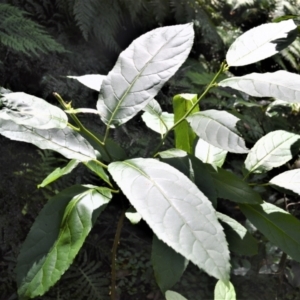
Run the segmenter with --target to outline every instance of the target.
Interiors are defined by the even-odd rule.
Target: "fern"
[[[3,45],[16,51],[19,51],[28,55],[39,55],[39,53],[47,53],[55,51],[58,52],[65,52],[65,49],[59,44],[49,35],[46,32],[42,27],[24,16],[29,15],[19,9],[8,4],[0,3],[0,43]]]

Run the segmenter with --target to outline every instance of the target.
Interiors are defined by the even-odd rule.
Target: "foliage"
[[[250,122],[244,115],[245,111],[236,109],[236,105],[226,104],[226,110],[201,109],[201,103],[211,90],[221,91],[221,97],[234,95],[237,104],[247,108],[253,106],[262,111],[262,119],[283,120],[291,127],[285,115],[281,113],[282,101],[277,105],[246,99],[241,101],[237,93],[242,92],[254,97],[273,97],[288,103],[297,102],[297,87],[299,76],[286,71],[278,71],[273,73],[255,73],[223,79],[222,74],[228,75],[229,67],[242,66],[256,62],[276,54],[295,40],[297,27],[291,19],[275,23],[262,25],[245,33],[235,40],[227,52],[226,61],[221,64],[219,70],[208,82],[201,95],[177,95],[174,100],[190,101],[186,106],[175,103],[174,115],[163,111],[158,102],[153,100],[163,86],[187,59],[193,43],[194,31],[191,23],[182,25],[161,27],[142,35],[121,53],[114,67],[107,76],[89,76],[87,81],[81,77],[71,76],[98,93],[97,110],[88,108],[74,108],[71,103],[66,103],[58,93],[54,94],[64,110],[58,108],[37,97],[22,93],[4,93],[1,99],[0,134],[13,140],[30,142],[42,149],[53,150],[71,160],[70,164],[51,173],[47,179],[49,183],[68,173],[80,164],[93,172],[102,180],[101,185],[84,184],[71,186],[51,197],[36,219],[22,247],[17,264],[18,295],[22,299],[33,298],[44,294],[57,282],[72,263],[100,214],[111,200],[113,194],[123,193],[128,200],[126,207],[130,204],[149,226],[155,235],[153,242],[153,264],[157,282],[167,299],[185,298],[170,290],[183,273],[188,260],[218,280],[215,289],[215,299],[222,298],[235,299],[235,291],[230,279],[230,252],[250,256],[258,252],[257,239],[262,239],[262,235],[253,235],[230,215],[225,215],[218,212],[227,199],[236,204],[242,214],[269,240],[283,251],[277,270],[282,274],[288,257],[299,262],[299,237],[295,231],[300,225],[299,220],[289,212],[287,203],[283,210],[273,201],[262,201],[266,191],[262,187],[299,193],[296,186],[298,173],[292,170],[273,176],[277,168],[286,166],[298,154],[300,137],[295,128],[276,128],[271,121],[268,128],[261,128],[259,137],[252,135],[251,143],[238,129],[238,125]],[[151,146],[147,157],[138,157],[131,151],[123,151],[121,146],[111,141],[111,131],[125,124],[142,112],[146,126],[158,133],[160,142]],[[78,268],[87,282],[82,293],[95,298],[106,291],[95,270],[100,268],[100,262],[87,263],[84,255],[83,265]],[[124,207],[120,204],[121,215],[117,227],[112,253],[111,300],[116,298],[116,258],[121,229],[125,213]],[[83,113],[92,113],[100,117],[105,127],[103,135],[88,130],[76,116]],[[239,158],[238,166],[226,167],[228,152]],[[161,270],[165,262],[165,252],[172,270]],[[282,72],[287,80],[277,79]],[[84,29],[87,23],[78,23]],[[175,137],[170,136],[175,128]],[[71,297],[80,297],[75,293]],[[224,95],[221,88],[226,88]],[[175,278],[170,278],[170,271]],[[71,121],[67,122],[69,114]]]

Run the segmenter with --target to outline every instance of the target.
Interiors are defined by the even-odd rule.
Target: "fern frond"
[[[12,49],[18,51],[22,52],[28,55],[39,55],[39,53],[60,52],[66,52],[62,45],[59,44],[49,35],[46,32],[42,27],[31,20],[25,17],[25,13],[19,9],[8,4],[0,4],[0,41],[3,45]]]

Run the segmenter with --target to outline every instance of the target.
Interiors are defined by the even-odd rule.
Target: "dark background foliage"
[[[190,57],[178,72],[163,88],[157,98],[165,110],[170,110],[173,96],[177,93],[201,93],[225,57],[227,49],[237,36],[253,27],[270,21],[279,16],[290,14],[299,15],[300,10],[299,1],[265,0],[213,0],[109,0],[0,0],[0,86],[15,91],[21,91],[38,96],[55,103],[52,93],[57,92],[66,100],[71,100],[75,107],[94,107],[98,95],[65,75],[107,74],[114,64],[118,56],[135,38],[152,29],[163,26],[194,22],[196,37]],[[17,299],[14,269],[19,249],[40,209],[50,196],[67,186],[76,183],[97,182],[96,178],[80,168],[70,175],[45,189],[37,190],[36,186],[53,169],[66,163],[65,159],[49,151],[40,151],[28,144],[10,141],[0,136],[0,300]],[[93,230],[73,265],[58,284],[41,299],[105,299],[109,298],[110,255],[120,207],[128,205],[126,199],[116,197],[112,202]],[[133,226],[126,221],[123,227],[117,261],[117,282],[120,299],[163,299],[155,283],[150,263],[151,233],[145,224]],[[233,270],[232,280],[237,290],[238,299],[299,299],[299,282],[273,273],[271,266],[278,263],[280,250],[269,244],[259,235],[260,253],[252,258],[232,256]],[[256,71],[261,72],[272,71],[283,68],[295,72],[299,71],[300,44],[298,38],[294,44],[284,50],[281,54],[257,64],[229,70],[237,76]],[[236,106],[236,111],[244,116],[241,130],[247,142],[252,145],[263,135],[275,129],[278,124],[270,122],[263,113],[263,101],[259,107]],[[191,265],[180,282],[174,288],[190,299],[212,299],[215,281]],[[128,150],[130,156],[147,154],[147,135],[143,124],[136,118],[114,134],[114,138]],[[202,104],[202,108],[231,109],[237,98],[242,100],[245,95],[233,95],[231,91],[215,89]],[[279,120],[281,127],[299,133],[298,111],[286,111],[289,121]],[[229,203],[223,202],[219,209],[241,221],[245,221],[238,209]],[[225,167],[240,172],[242,159],[235,155],[229,155]],[[101,121],[91,116],[83,120],[91,128],[101,132]],[[263,190],[267,198],[280,201],[280,196],[273,191]],[[289,264],[289,269],[295,273],[300,266]]]

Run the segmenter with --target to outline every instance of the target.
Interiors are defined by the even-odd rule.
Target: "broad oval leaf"
[[[272,204],[266,202],[260,205],[253,205],[243,204],[239,205],[242,211],[249,221],[262,233],[263,233],[268,240],[279,247],[296,261],[300,262],[300,221],[296,218],[284,210]]]
[[[299,151],[300,134],[299,135],[282,130],[278,130],[269,133],[257,141],[257,142],[254,146],[250,151],[245,161],[245,166],[248,171],[248,174],[253,173],[261,173],[266,172],[274,168],[282,165],[292,159],[293,155]]]
[[[152,245],[151,259],[155,277],[157,283],[162,293],[165,293],[168,289],[172,288],[175,283],[179,280],[186,268],[188,264],[188,260],[184,257],[175,251],[159,239],[154,235]]]
[[[115,127],[124,123],[130,119],[146,106],[149,102],[158,92],[163,85],[178,69],[186,59],[192,47],[194,35],[193,26],[192,22],[187,24],[163,27],[155,29],[139,37],[124,51],[120,55],[114,67],[103,81],[98,100],[97,107],[103,122],[110,127]]]
[[[246,32],[236,39],[229,49],[226,56],[226,61],[229,66],[242,66],[257,62],[261,60],[269,57],[277,53],[282,50],[295,40],[297,36],[297,27],[292,19],[278,23],[274,23],[264,24],[254,28]]]
[[[68,119],[66,113],[58,107],[50,104],[44,100],[40,98],[21,92],[17,92],[15,93],[10,93],[2,94],[0,100],[0,119],[6,120],[10,120],[20,125],[24,125],[40,129],[63,128],[67,126]]]
[[[38,185],[38,188],[47,186],[49,184],[55,181],[61,177],[70,173],[78,166],[79,162],[79,161],[72,159],[74,160],[70,160],[68,164],[65,167],[61,168],[57,168],[52,172],[43,180],[41,184]]]
[[[269,183],[273,185],[277,186],[286,190],[289,190],[300,195],[300,172],[299,168],[294,170],[290,170],[282,173],[278,175],[271,179]]]
[[[234,287],[230,281],[226,282],[219,280],[216,285],[215,287],[214,294],[214,300],[236,300],[236,295]]]
[[[17,264],[17,273],[18,293],[21,298],[33,298],[37,296],[42,295],[59,280],[62,275],[68,268],[81,248],[86,237],[90,231],[96,219],[109,201],[111,197],[111,193],[107,188],[103,188],[88,186],[73,186],[56,195],[49,200],[36,219],[22,247]]]
[[[95,90],[99,92],[103,81],[106,76],[105,75],[93,74],[87,74],[89,75],[77,76],[66,76],[69,78],[75,79],[79,81],[82,84],[86,86],[91,89]]]
[[[91,160],[96,159],[96,155],[95,151],[92,147],[80,134],[68,127],[61,129],[55,129],[41,130],[33,128],[23,125],[19,125],[11,121],[1,120],[0,118],[0,134],[10,139],[24,142],[31,143],[42,149],[47,149],[55,151],[61,154],[67,158],[82,161],[87,161]]]
[[[217,217],[222,223],[229,246],[229,250],[238,254],[243,255],[252,256],[258,253],[258,243],[256,239],[249,233],[245,227],[235,220],[224,214],[217,212]]]
[[[165,293],[166,300],[188,300],[180,294],[176,292],[172,291],[171,292],[170,290]]]
[[[210,164],[215,167],[222,167],[223,164],[226,158],[227,152],[228,151],[224,150],[212,145],[204,140],[200,138],[199,138],[196,144],[194,152],[195,152],[195,156],[203,162],[206,163]]]
[[[206,110],[206,111],[195,113],[188,117],[187,120],[194,131],[199,137],[214,146],[230,152],[237,153],[246,153],[249,151],[246,147],[243,138],[239,136],[236,128],[236,124],[239,120],[238,118],[229,113],[225,111],[211,110]]]
[[[226,87],[230,87],[248,94],[255,97],[272,97],[276,98],[290,102],[300,102],[300,75],[281,70],[273,73],[265,73],[261,74],[257,73],[252,73],[244,76],[238,77],[232,77],[224,80],[219,83],[219,86]]]
[[[139,158],[118,162],[114,162],[109,165],[108,169],[112,176],[131,203],[149,225],[156,235],[160,239],[176,251],[210,274],[218,279],[228,279],[230,267],[229,260],[229,254],[223,230],[218,221],[214,210],[211,203],[186,176],[174,168],[166,164],[154,159],[145,159]]]

